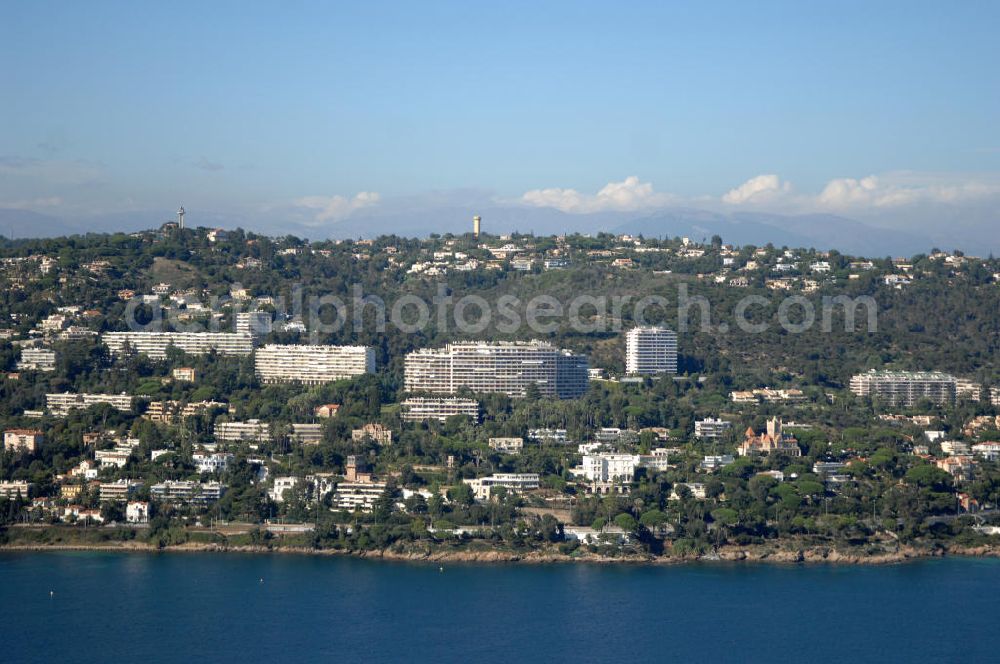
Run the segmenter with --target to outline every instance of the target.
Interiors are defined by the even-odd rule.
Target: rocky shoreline
[[[106,544],[0,544],[0,552],[90,551],[103,552],[284,554],[319,556],[348,556],[366,559],[406,562],[515,563],[526,564],[574,563],[670,565],[701,562],[740,563],[865,565],[887,565],[949,556],[972,557],[1000,557],[1000,548],[989,545],[970,547],[931,548],[901,547],[897,551],[878,553],[839,550],[833,547],[781,548],[764,546],[752,547],[723,547],[710,554],[695,554],[655,556],[627,555],[611,557],[588,553],[568,556],[557,551],[531,551],[522,553],[500,550],[473,551],[440,549],[414,550],[381,550],[355,551],[298,547],[234,546],[199,543],[187,543],[160,548],[153,545],[132,541]]]

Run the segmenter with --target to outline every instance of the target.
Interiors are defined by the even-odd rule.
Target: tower
[[[675,374],[677,370],[677,334],[671,330],[659,327],[637,327],[628,331],[626,338],[626,370],[628,374],[639,375],[665,373]]]
[[[178,221],[178,227],[183,230],[184,226],[184,220],[185,210],[182,205],[179,209],[177,213]]]
[[[477,215],[473,217],[473,232],[474,238],[478,239],[480,235],[481,221],[481,216]]]

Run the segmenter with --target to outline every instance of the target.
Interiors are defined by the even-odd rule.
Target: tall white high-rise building
[[[538,341],[519,342],[457,342],[440,349],[423,349],[407,354],[405,361],[405,387],[407,391],[453,394],[463,387],[473,392],[501,392],[513,397],[523,397],[530,385],[535,385],[543,397],[576,398],[586,393],[589,378],[587,358],[557,348],[546,342]]]
[[[256,371],[263,383],[296,382],[304,384],[321,384],[376,371],[374,348],[363,346],[300,345],[268,344],[258,349],[255,354],[255,363]]]
[[[628,331],[626,339],[626,371],[630,374],[636,374],[677,373],[677,336],[674,331],[661,327],[637,327]]]

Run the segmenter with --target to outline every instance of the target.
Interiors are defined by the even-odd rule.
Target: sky
[[[1000,218],[1000,2],[535,2],[475,3],[17,2],[0,0],[0,208],[29,210],[63,218],[170,213],[183,203],[191,221],[211,213],[262,227],[288,216],[334,235],[337,225],[358,212],[457,203],[552,208],[573,214],[609,210],[641,212],[673,206],[792,214],[833,213],[887,227],[920,228],[947,221],[989,234]]]

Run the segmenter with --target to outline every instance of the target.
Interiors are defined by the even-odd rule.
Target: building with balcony
[[[441,394],[453,394],[463,388],[478,393],[500,392],[512,397],[524,397],[533,384],[544,398],[577,398],[587,391],[589,376],[587,359],[541,341],[524,342],[461,342],[450,344],[441,349],[424,349],[408,353],[405,359],[405,389],[410,392],[427,392]]]
[[[4,450],[11,452],[23,451],[32,454],[36,452],[44,440],[44,435],[42,431],[34,429],[9,429],[4,432]]]
[[[957,388],[957,378],[948,374],[937,372],[880,371],[872,370],[866,373],[854,375],[850,380],[850,389],[855,395],[899,406],[913,406],[924,399],[940,405],[955,403]]]
[[[538,473],[498,473],[487,477],[462,480],[465,484],[469,485],[474,495],[477,500],[488,500],[492,495],[494,489],[501,487],[512,493],[521,493],[539,488],[540,482]]]
[[[431,398],[421,397],[410,397],[401,403],[401,419],[407,422],[424,421],[434,419],[444,422],[450,417],[458,415],[468,417],[477,422],[479,418],[479,404],[476,400],[454,397]]]
[[[258,349],[255,354],[255,371],[264,383],[294,382],[309,385],[316,385],[375,372],[374,348],[364,346],[298,345],[268,344]]]
[[[47,408],[52,415],[59,416],[68,415],[71,410],[79,408],[87,408],[94,405],[107,404],[113,408],[125,412],[131,411],[133,406],[133,396],[123,393],[118,395],[86,393],[68,393],[46,394]]]
[[[629,330],[626,336],[626,372],[635,375],[645,375],[661,373],[675,374],[677,370],[677,336],[674,331],[660,327],[639,327]]]
[[[697,420],[695,423],[695,436],[702,439],[717,439],[721,437],[732,428],[732,422],[720,419],[707,418],[703,420]]]
[[[121,356],[127,348],[132,352],[145,355],[151,359],[158,360],[166,359],[167,348],[174,347],[190,355],[202,355],[213,351],[223,355],[245,356],[253,353],[253,337],[247,333],[201,332],[133,332],[107,332],[102,335],[102,339],[112,356]]]
[[[21,349],[20,360],[15,364],[18,371],[35,371],[50,372],[55,370],[56,366],[56,352],[50,349],[25,347]]]

